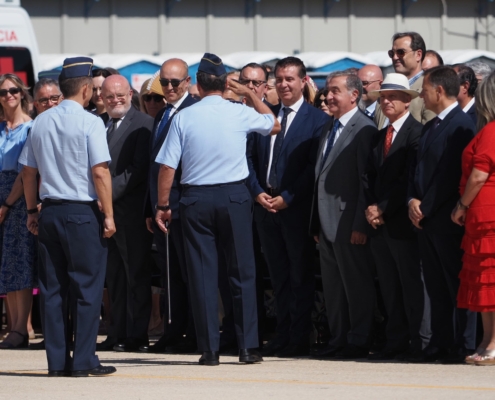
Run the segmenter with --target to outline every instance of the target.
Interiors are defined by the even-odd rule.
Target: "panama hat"
[[[419,92],[410,88],[408,79],[405,75],[397,73],[389,73],[386,77],[381,86],[380,90],[371,91],[367,94],[372,95],[380,95],[381,92],[392,91],[400,91],[409,94],[413,99],[419,96]]]

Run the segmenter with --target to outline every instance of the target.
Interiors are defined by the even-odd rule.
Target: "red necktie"
[[[392,141],[393,137],[394,129],[392,125],[389,125],[387,131],[384,144],[383,151],[384,158],[387,157],[388,153],[389,152],[392,145]]]

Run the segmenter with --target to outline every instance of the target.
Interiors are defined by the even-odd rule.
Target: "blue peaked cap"
[[[81,77],[92,77],[93,58],[85,57],[74,57],[72,58],[66,58],[64,61],[61,74],[60,75],[60,79],[76,78]]]

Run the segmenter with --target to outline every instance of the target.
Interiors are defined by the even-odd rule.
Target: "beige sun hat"
[[[419,96],[419,92],[410,88],[408,79],[405,75],[397,73],[389,73],[386,77],[381,86],[380,90],[371,91],[367,94],[374,96],[373,95],[379,96],[381,92],[390,91],[400,91],[409,94],[413,99]]]

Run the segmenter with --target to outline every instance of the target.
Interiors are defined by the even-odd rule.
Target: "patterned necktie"
[[[285,135],[287,123],[287,118],[289,113],[293,111],[291,108],[285,107],[281,110],[283,111],[283,116],[281,122],[281,131],[277,134],[273,148],[272,159],[268,182],[272,188],[277,188],[277,180],[276,167],[277,163],[281,150]]]
[[[383,150],[383,154],[384,158],[386,158],[389,152],[392,145],[392,141],[393,137],[394,129],[393,125],[389,125],[387,131],[385,138],[385,140]]]
[[[328,137],[327,142],[326,148],[321,160],[320,167],[320,172],[321,172],[330,152],[334,145],[336,134],[340,126],[340,120],[336,119],[333,126],[332,130]]]
[[[169,102],[166,106],[165,111],[159,125],[156,130],[155,132],[153,144],[155,144],[156,143],[169,119],[172,110],[173,110],[174,106],[170,103]]]
[[[117,123],[122,119],[118,118],[112,118],[112,122],[110,126],[107,131],[107,142],[110,142],[114,134],[117,129]]]

